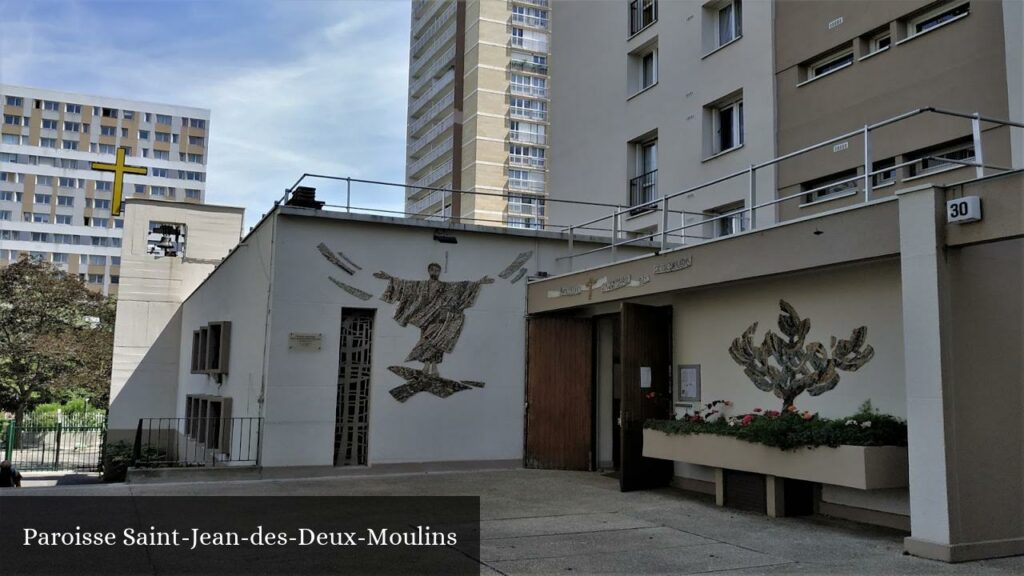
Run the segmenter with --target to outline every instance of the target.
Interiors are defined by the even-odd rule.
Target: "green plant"
[[[648,420],[644,427],[671,434],[712,434],[726,436],[787,450],[805,447],[852,445],[861,446],[904,446],[908,443],[906,422],[893,416],[880,414],[866,401],[857,413],[847,418],[832,419],[822,418],[815,414],[793,410],[765,412],[758,408],[752,413],[734,417],[721,417],[709,420],[697,415],[690,415],[674,420]]]
[[[102,477],[105,482],[123,482],[126,478],[128,467],[133,465],[134,457],[134,447],[123,440],[116,443],[106,444],[102,466]],[[167,451],[146,444],[141,450],[138,462],[134,465],[141,468],[150,467],[159,467],[167,464]]]

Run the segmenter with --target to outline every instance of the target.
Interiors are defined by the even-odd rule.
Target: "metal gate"
[[[25,424],[18,427],[14,421],[0,422],[0,452],[4,459],[11,461],[19,471],[99,471],[102,458],[106,429],[106,425],[82,426],[75,426],[60,424],[47,425]]]

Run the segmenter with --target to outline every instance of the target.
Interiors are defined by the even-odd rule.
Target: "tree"
[[[65,400],[75,395],[87,395],[101,405],[105,404],[108,394],[113,345],[114,300],[89,290],[81,280],[64,272],[51,264],[32,259],[24,258],[0,271],[0,407],[14,411],[19,425],[28,409],[40,402]]]
[[[812,396],[817,396],[835,388],[841,378],[837,370],[856,371],[870,360],[875,353],[870,345],[865,347],[867,328],[863,326],[854,329],[849,340],[838,340],[833,336],[831,340],[831,358],[824,345],[819,342],[803,345],[810,328],[810,320],[800,318],[794,308],[784,300],[780,300],[779,328],[786,340],[768,329],[761,346],[754,346],[752,337],[758,326],[757,321],[730,345],[729,352],[734,361],[744,367],[744,372],[760,390],[772,393],[783,400],[783,412],[793,405],[795,398],[805,391]]]

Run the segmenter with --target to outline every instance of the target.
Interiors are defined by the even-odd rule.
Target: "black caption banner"
[[[410,574],[479,575],[479,497],[65,497],[0,496],[0,571],[5,575],[96,574],[110,575],[159,574],[276,574],[360,574],[388,576]]]

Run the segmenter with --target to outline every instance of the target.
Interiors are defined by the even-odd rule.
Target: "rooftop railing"
[[[984,177],[986,169],[1008,171],[1015,168],[985,165],[982,136],[982,122],[1009,127],[1024,128],[1024,123],[984,116],[929,107],[913,110],[811,145],[726,175],[646,202],[632,203],[630,207],[614,211],[610,214],[572,225],[567,228],[569,255],[559,258],[569,260],[569,269],[573,270],[572,259],[606,250],[611,252],[611,262],[615,261],[616,248],[638,242],[655,241],[663,252],[670,248],[670,237],[687,237],[687,231],[723,220],[742,217],[747,230],[758,230],[757,211],[798,199],[849,182],[858,182],[863,202],[871,202],[875,177],[903,167],[921,163],[924,158],[940,162],[974,167],[977,178]],[[975,161],[961,160],[929,155],[875,169],[872,153],[871,132],[925,114],[933,114],[970,120]],[[775,166],[782,162],[825,147],[843,142],[856,136],[863,139],[863,155],[862,172],[854,176],[759,203],[756,202],[756,179],[758,171]],[[691,213],[670,210],[670,200],[735,179],[746,179],[747,197],[744,207],[726,213],[703,218],[686,224],[685,217],[679,226],[670,225],[669,218],[672,213],[687,215]],[[660,212],[661,221],[657,232],[621,239],[621,218],[645,209]],[[610,243],[578,254],[573,251],[574,232],[578,230],[588,230],[609,220],[614,224]]]

